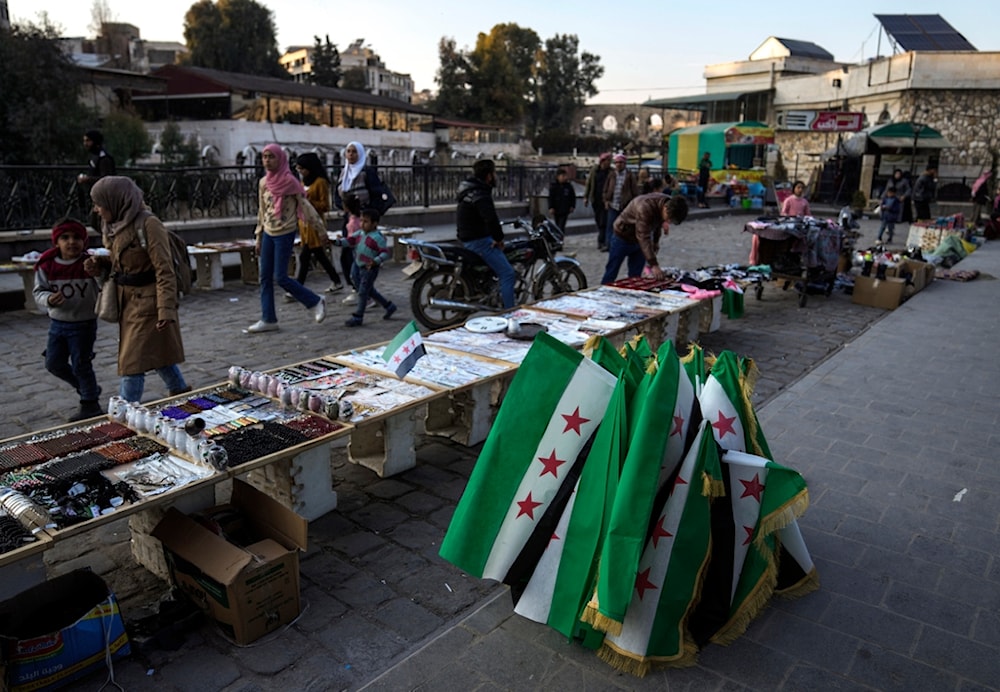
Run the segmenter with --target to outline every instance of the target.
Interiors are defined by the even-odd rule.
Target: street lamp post
[[[923,123],[911,122],[910,125],[914,135],[912,152],[911,153],[911,164],[910,168],[911,176],[916,174],[915,163],[916,151],[920,134],[925,127]]]

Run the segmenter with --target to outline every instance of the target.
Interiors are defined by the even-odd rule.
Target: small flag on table
[[[419,358],[427,354],[415,321],[411,320],[393,339],[384,349],[382,357],[390,369],[401,379],[413,368]]]

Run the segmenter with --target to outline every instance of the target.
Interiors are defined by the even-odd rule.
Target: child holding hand
[[[397,311],[397,306],[382,295],[374,286],[381,266],[391,255],[384,235],[378,230],[379,212],[371,207],[361,210],[360,218],[361,224],[360,232],[345,238],[340,238],[332,242],[341,246],[351,246],[354,250],[354,262],[351,275],[358,292],[355,313],[344,323],[349,328],[363,325],[364,311],[371,298],[384,308],[383,319],[388,319]]]
[[[92,364],[97,331],[97,321],[95,309],[100,288],[97,280],[84,270],[84,261],[89,254],[87,250],[88,234],[83,224],[75,219],[66,219],[56,224],[52,231],[52,247],[42,254],[35,266],[33,295],[39,309],[49,315],[50,323],[45,354],[45,367],[52,374],[71,385],[79,395],[79,409],[68,421],[73,422],[100,415],[103,411],[98,400],[101,392]]]

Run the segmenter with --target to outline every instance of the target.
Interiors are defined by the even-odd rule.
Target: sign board
[[[778,120],[779,126],[787,130],[834,132],[853,132],[861,130],[863,126],[864,114],[859,112],[811,111],[787,111],[779,115]]]
[[[726,130],[724,134],[726,144],[752,144],[756,145],[763,144],[774,144],[774,133],[773,129],[766,127],[761,127],[738,125]]]

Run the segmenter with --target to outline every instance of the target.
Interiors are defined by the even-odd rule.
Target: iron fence
[[[264,171],[253,166],[230,166],[163,169],[139,167],[119,169],[119,174],[132,177],[144,192],[145,200],[153,212],[163,221],[256,217],[258,207],[257,184]],[[65,166],[0,166],[0,231],[19,231],[49,228],[60,218],[70,216],[83,220],[89,219],[92,206],[89,197],[89,187],[76,181],[81,168]],[[380,165],[379,174],[393,191],[399,207],[425,207],[454,204],[458,184],[470,175],[469,166],[409,165]],[[511,202],[528,201],[531,196],[545,194],[554,175],[554,167],[501,163],[497,168],[497,185],[494,192],[495,200]]]

